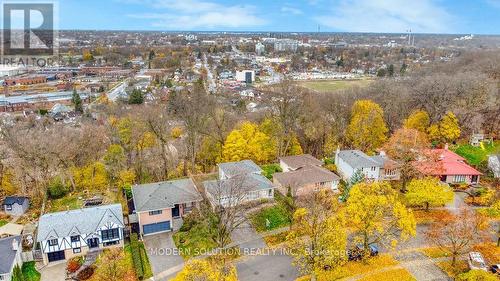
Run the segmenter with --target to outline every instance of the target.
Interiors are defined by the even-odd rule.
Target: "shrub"
[[[263,171],[263,174],[266,178],[271,179],[273,178],[274,173],[281,172],[283,172],[282,171],[281,167],[277,164],[271,164],[267,165],[263,165],[262,167]]]
[[[95,271],[95,270],[94,266],[90,266],[85,268],[77,274],[77,279],[80,280],[87,280],[91,278]]]
[[[468,272],[458,275],[456,280],[461,281],[493,281],[498,280],[496,276],[494,274],[481,270],[472,270]]]
[[[73,258],[68,261],[67,267],[67,271],[70,273],[75,273],[81,267],[83,263],[82,264],[83,259],[79,257],[75,258]]]
[[[58,199],[62,198],[69,192],[69,188],[62,181],[60,177],[57,177],[52,180],[49,184],[48,189],[48,194],[51,199]]]
[[[132,258],[136,274],[138,278],[138,279],[142,280],[144,277],[144,272],[142,263],[140,250],[138,241],[138,237],[136,233],[133,233],[130,238],[131,242],[130,243]]]

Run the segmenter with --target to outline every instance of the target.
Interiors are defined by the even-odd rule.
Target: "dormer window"
[[[71,236],[71,242],[80,242],[80,236],[78,235],[74,236]]]
[[[52,239],[48,241],[48,245],[50,246],[54,246],[58,245],[58,239]]]

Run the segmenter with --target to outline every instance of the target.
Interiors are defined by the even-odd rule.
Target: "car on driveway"
[[[500,276],[500,264],[494,264],[496,265],[492,265],[490,268],[490,271],[495,274]]]
[[[348,250],[348,257],[349,261],[353,261],[360,260],[362,259],[365,253],[364,246],[362,245],[357,245],[356,247],[350,250]],[[375,244],[373,244],[368,246],[370,253],[370,255],[371,257],[376,256],[379,254],[379,250],[377,245]]]
[[[488,268],[482,255],[478,252],[470,252],[468,256],[468,264],[470,269],[473,270],[481,270],[488,271]]]

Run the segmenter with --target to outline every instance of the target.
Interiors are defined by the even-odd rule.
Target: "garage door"
[[[167,222],[163,222],[152,224],[148,224],[143,226],[143,232],[145,235],[154,233],[167,231],[171,230],[170,223],[170,221],[165,221]]]
[[[55,252],[49,253],[47,254],[49,263],[50,262],[53,262],[63,260],[65,260],[65,252],[63,251],[57,251],[59,252]]]

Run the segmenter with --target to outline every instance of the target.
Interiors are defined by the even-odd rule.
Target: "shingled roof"
[[[284,163],[289,167],[294,170],[304,167],[309,166],[322,166],[323,162],[317,159],[311,155],[309,154],[305,154],[301,155],[289,156],[280,158],[280,160]]]
[[[282,173],[276,173],[272,176],[283,186],[288,187],[299,187],[304,185],[325,182],[331,182],[340,180],[339,176],[321,167],[313,166],[307,166],[294,171]]]
[[[111,222],[124,227],[123,211],[120,204],[114,204],[89,208],[66,211],[46,214],[39,218],[37,241],[43,241],[48,239],[68,237],[74,233],[83,234],[88,234],[96,232],[96,231],[107,223]]]
[[[155,183],[139,185],[133,187],[132,190],[134,203],[136,212],[141,212],[158,210],[168,208],[174,208],[174,205],[177,204],[202,201],[203,200],[202,196],[198,193],[197,189],[192,179],[180,179],[182,180],[177,180]]]
[[[19,250],[21,247],[20,243],[21,241],[21,237],[19,236],[11,236],[11,237],[0,239],[0,274],[3,274],[10,273],[12,267],[15,260],[17,251],[13,251],[13,242],[15,239],[18,244]]]
[[[234,162],[222,163],[218,165],[220,170],[228,177],[231,177],[239,175],[246,174],[257,173],[257,174],[262,172],[262,169],[256,164],[253,161],[249,160],[242,160],[244,161]]]

